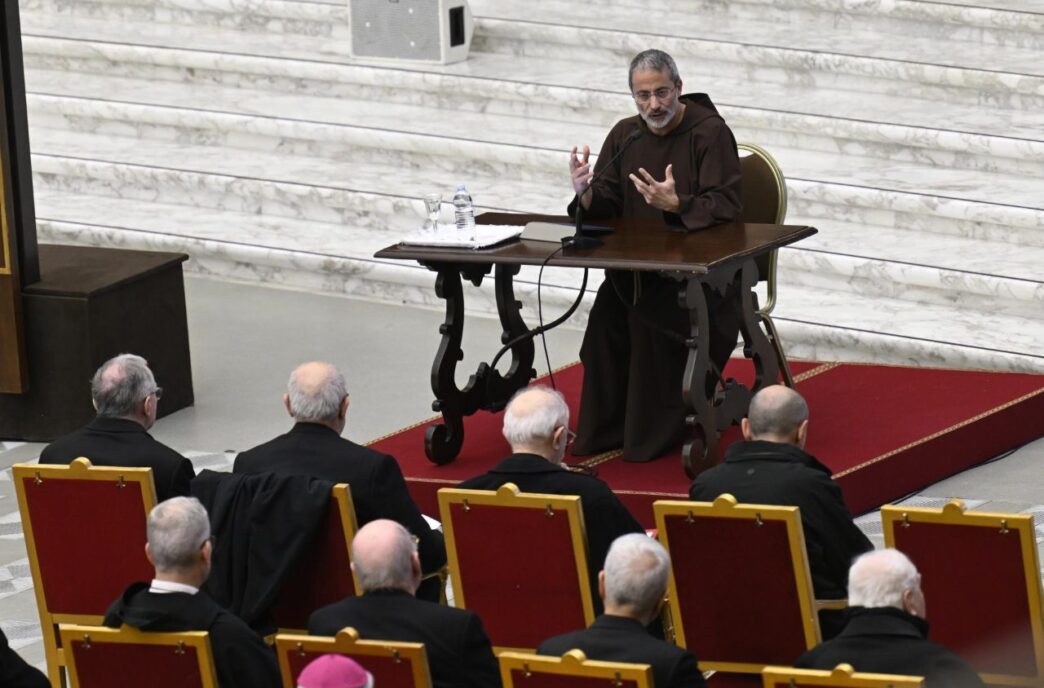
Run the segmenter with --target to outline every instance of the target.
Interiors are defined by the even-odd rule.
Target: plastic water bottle
[[[458,233],[465,233],[467,240],[473,240],[475,237],[475,225],[474,210],[471,196],[467,190],[465,184],[461,183],[457,186],[456,192],[453,197],[453,202],[455,209],[455,222]]]

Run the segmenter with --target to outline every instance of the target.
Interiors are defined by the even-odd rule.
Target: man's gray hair
[[[328,364],[330,373],[314,387],[303,385],[298,378],[298,368],[291,373],[288,383],[288,393],[290,410],[295,420],[303,422],[327,422],[338,419],[342,402],[348,393],[345,377],[335,366]]]
[[[394,534],[387,550],[382,550],[386,556],[378,561],[369,561],[365,558],[358,557],[353,543],[353,560],[354,574],[361,589],[365,592],[383,589],[403,589],[413,591],[413,582],[412,555],[418,550],[410,532],[400,524],[396,523],[392,529]]]
[[[803,397],[794,390],[778,385],[765,388],[754,395],[749,406],[748,419],[751,433],[754,437],[767,436],[785,437],[793,435],[801,424],[809,418],[809,408]]]
[[[568,427],[569,419],[569,410],[562,393],[544,386],[536,385],[520,389],[507,404],[503,420],[503,435],[512,447],[540,444],[549,441],[558,427]],[[520,409],[516,401],[521,395],[537,394],[542,397],[538,403],[526,406],[525,413],[519,413]]]
[[[150,552],[156,569],[162,571],[180,571],[191,569],[198,559],[198,554],[202,546],[209,538],[211,533],[208,515],[200,501],[193,497],[174,497],[162,502],[152,509],[147,520],[147,537]]]
[[[662,71],[666,68],[670,80],[674,83],[680,81],[680,73],[674,60],[669,54],[657,49],[648,49],[637,54],[631,61],[628,76],[628,82],[629,90],[633,90],[633,76],[636,71]]]
[[[654,539],[644,534],[632,533],[617,538],[611,545],[604,564],[606,603],[618,606],[629,606],[641,615],[652,614],[668,589],[669,557],[665,549]]]
[[[897,550],[889,548],[866,553],[856,559],[849,571],[848,592],[848,606],[905,608],[903,595],[907,591],[914,591],[920,589],[920,575],[914,565],[906,555]]]
[[[102,364],[95,373],[91,382],[91,394],[99,417],[120,418],[136,415],[140,405],[147,397],[158,389],[154,376],[145,359],[137,355],[124,353],[114,357]]]

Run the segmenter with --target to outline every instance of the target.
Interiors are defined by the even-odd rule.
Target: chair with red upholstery
[[[955,499],[940,509],[885,506],[881,511],[886,544],[905,553],[920,571],[931,627],[931,640],[947,647],[969,662],[989,685],[1044,685],[1044,626],[1042,622],[1042,594],[1033,515],[966,512],[963,503]]]
[[[212,652],[207,632],[181,632],[173,633],[143,632],[128,626],[118,629],[63,624],[59,630],[65,651],[71,688],[110,688],[129,684],[146,685],[150,688],[218,688]]]
[[[712,502],[656,501],[654,509],[659,538],[672,558],[668,597],[677,645],[693,650],[702,671],[714,671],[709,686],[760,685],[760,672],[768,665],[788,665],[821,640],[799,512],[795,507],[738,504],[732,495],[724,494]]]
[[[309,615],[317,609],[347,597],[361,594],[351,570],[351,544],[357,530],[356,517],[349,485],[338,484],[332,487],[330,508],[313,541],[299,561],[292,574],[283,585],[272,609],[273,621],[282,632],[305,632]]]
[[[504,650],[533,651],[545,638],[587,627],[595,617],[587,561],[587,547],[579,496],[570,496],[520,493],[516,485],[508,483],[494,491],[442,488],[438,493],[440,512],[444,530],[455,605],[475,611],[481,618],[496,652]]]
[[[588,660],[582,651],[574,648],[560,657],[553,657],[511,652],[501,653],[498,659],[504,688],[653,688],[652,670],[650,665]]]
[[[840,664],[831,671],[821,670],[798,669],[787,667],[768,667],[762,672],[763,688],[922,688],[924,684],[923,677],[893,675],[887,674],[856,673],[849,664]]]
[[[40,618],[49,680],[55,688],[61,686],[61,667],[65,665],[65,655],[60,644],[57,625],[61,623],[100,624],[107,609],[132,582],[152,579],[153,569],[145,555],[147,513],[157,504],[151,468],[93,467],[87,459],[79,458],[68,465],[15,464],[13,474]]]
[[[294,688],[299,675],[311,661],[325,654],[339,654],[352,658],[373,675],[375,686],[382,688],[431,688],[432,684],[425,649],[423,643],[361,640],[356,630],[350,627],[341,630],[334,638],[287,634],[277,634],[275,644],[284,688]]]

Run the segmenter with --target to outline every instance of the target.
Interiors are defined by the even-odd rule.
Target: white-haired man
[[[315,611],[309,618],[308,629],[312,635],[332,636],[345,627],[353,627],[363,640],[386,640],[424,643],[434,688],[498,688],[501,684],[497,663],[480,618],[473,612],[415,598],[415,593],[422,577],[416,547],[409,533],[398,523],[383,519],[373,521],[359,529],[352,543],[352,569],[364,595],[349,597]]]
[[[295,423],[290,432],[239,454],[234,463],[233,473],[274,473],[284,475],[304,475],[350,485],[358,523],[362,525],[379,518],[391,519],[401,524],[418,537],[420,557],[425,574],[437,572],[447,561],[442,533],[430,528],[409,493],[399,465],[394,458],[353,442],[341,436],[345,429],[350,398],[344,376],[334,365],[322,362],[308,362],[297,367],[291,374],[283,403]],[[436,577],[425,583],[419,595],[423,599],[438,600],[438,581]]]
[[[561,465],[569,440],[569,409],[560,393],[542,386],[532,386],[517,392],[507,405],[503,420],[503,433],[514,453],[485,473],[462,482],[458,487],[466,489],[495,490],[505,483],[513,483],[523,492],[569,495],[579,495],[587,533],[590,571],[595,572],[601,568],[611,544],[619,535],[645,532],[641,526],[606,484],[599,479],[570,471]],[[596,592],[597,580],[592,574],[592,590]]]
[[[981,688],[984,684],[971,667],[962,659],[944,647],[927,640],[926,604],[917,569],[903,553],[892,548],[864,554],[850,568],[848,588],[848,621],[840,635],[817,646],[800,657],[794,665],[803,668],[830,669],[843,662],[852,665],[856,671],[878,673],[924,676],[927,688]]]
[[[133,583],[105,614],[104,626],[117,627],[125,624],[148,632],[208,631],[213,652],[218,682],[223,688],[279,688],[281,680],[274,652],[241,620],[218,605],[199,589],[211,573],[212,542],[207,512],[197,498],[177,497],[158,504],[148,515],[146,555],[155,568],[155,578],[149,583]],[[147,677],[137,677],[140,684],[148,684]]]
[[[609,661],[649,664],[653,669],[654,685],[658,688],[692,688],[706,685],[692,652],[651,636],[646,627],[659,617],[666,593],[669,570],[669,555],[657,541],[643,534],[627,534],[614,541],[606,558],[604,570],[599,573],[599,592],[604,602],[605,612],[587,629],[560,635],[544,641],[538,648],[538,654],[559,656],[572,649],[581,649],[589,659]]]
[[[40,463],[55,464],[68,463],[79,457],[86,457],[95,465],[152,468],[158,502],[176,496],[187,496],[190,492],[190,483],[195,474],[192,464],[174,450],[157,441],[147,432],[156,421],[158,406],[162,392],[144,358],[131,354],[121,354],[103,363],[92,377],[91,392],[97,418],[83,428],[57,439],[44,449],[39,459]]]

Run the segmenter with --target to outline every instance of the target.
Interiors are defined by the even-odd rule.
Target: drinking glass
[[[426,194],[423,198],[428,218],[425,223],[424,229],[426,233],[437,233],[438,229],[441,212],[442,196],[439,194]]]

